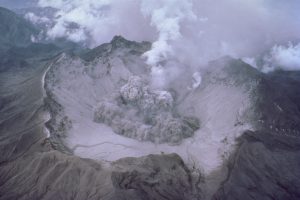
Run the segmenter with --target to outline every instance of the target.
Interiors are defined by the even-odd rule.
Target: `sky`
[[[37,0],[0,0],[0,6],[5,7],[11,9],[18,8],[31,7],[32,5],[36,5]]]

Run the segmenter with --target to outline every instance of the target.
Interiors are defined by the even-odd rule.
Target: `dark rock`
[[[11,11],[4,8],[0,7],[0,40],[1,48],[3,48],[3,46],[25,46],[31,43],[31,37],[36,36],[38,33],[37,29],[31,24]]]
[[[229,175],[213,199],[227,200],[242,199],[247,200],[253,199],[266,200],[270,199],[275,200],[287,199],[291,200],[300,198],[300,145],[300,138],[294,138],[286,136],[264,132],[247,132],[240,140],[240,146],[234,156],[233,155],[229,165],[230,169]]]
[[[141,194],[144,200],[158,200],[162,199],[183,200],[199,199],[200,195],[193,185],[194,184],[192,175],[180,157],[176,154],[162,155],[151,155],[139,158],[126,158],[118,160],[113,164],[114,168],[111,178],[112,178],[112,182],[117,191],[121,193],[131,191]]]

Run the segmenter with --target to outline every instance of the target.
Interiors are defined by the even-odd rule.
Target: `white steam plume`
[[[286,44],[290,41],[300,42],[300,1],[296,0],[283,1],[279,0],[225,0],[221,1],[203,0],[89,0],[39,0],[39,5],[54,7],[60,10],[56,13],[55,25],[47,31],[50,38],[61,37],[66,37],[74,41],[85,42],[88,46],[93,47],[109,41],[115,35],[121,35],[128,39],[138,41],[147,40],[153,42],[152,49],[146,53],[147,63],[153,67],[153,74],[157,74],[158,79],[164,83],[170,73],[174,79],[181,74],[182,67],[197,68],[211,60],[225,55],[229,55],[236,58],[257,57],[269,49],[279,44]],[[291,47],[274,50],[273,58],[285,66],[292,67],[292,63],[283,62],[282,56],[284,49],[293,54],[283,54],[296,62],[298,56],[292,56],[297,52],[298,46]],[[170,60],[175,67],[168,71],[164,65]]]
[[[290,43],[286,46],[277,45],[272,48],[270,53],[266,56],[263,58],[264,63],[262,67],[262,71],[266,72],[270,72],[275,70],[278,69],[289,71],[295,71],[300,70],[300,44],[294,45]]]
[[[193,3],[189,0],[185,1],[179,0],[156,0],[154,4],[152,0],[142,0],[141,10],[142,13],[147,19],[149,16],[151,23],[150,25],[155,27],[158,33],[158,38],[152,45],[152,49],[144,54],[147,59],[147,64],[151,66],[151,73],[154,87],[164,87],[167,81],[165,80],[167,76],[166,75],[174,74],[174,68],[166,68],[162,67],[161,62],[166,61],[176,55],[172,46],[172,42],[176,42],[178,40],[182,37],[181,31],[182,23],[185,22],[195,21],[197,17],[192,11]]]
[[[147,58],[147,62],[149,65],[156,66],[160,62],[166,60],[169,56],[174,54],[172,47],[170,43],[177,40],[181,37],[181,23],[187,21],[196,19],[196,15],[192,11],[192,4],[190,1],[174,0],[158,0],[154,4],[152,0],[143,0],[142,3],[142,12],[146,17],[150,17],[151,21],[151,25],[155,27],[159,34],[158,39],[152,44],[152,49],[144,54]]]
[[[90,47],[94,47],[106,42],[110,41],[113,36],[117,35],[121,35],[129,39],[138,41],[145,40],[153,40],[153,28],[148,25],[149,23],[142,17],[140,10],[140,2],[135,0],[126,1],[120,0],[87,0],[83,1],[79,0],[39,0],[38,5],[42,7],[53,7],[59,10],[56,14],[55,24],[52,28],[48,30],[48,36],[53,39],[54,38],[65,37],[74,42],[83,42]]]

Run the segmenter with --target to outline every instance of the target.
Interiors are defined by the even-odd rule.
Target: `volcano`
[[[111,41],[90,49],[80,44],[68,43],[48,40],[35,41],[31,38],[38,34],[38,29],[20,16],[2,7],[0,13],[1,58],[0,83],[0,147],[2,155],[0,159],[0,199],[101,199],[110,200],[141,199],[145,200],[242,199],[300,199],[300,71],[278,71],[267,73],[246,63],[241,59],[230,56],[223,56],[193,68],[181,66],[177,71],[173,70],[179,59],[159,62],[168,76],[161,85],[144,55],[154,46],[151,42],[140,42],[129,40],[121,36],[114,36]]]

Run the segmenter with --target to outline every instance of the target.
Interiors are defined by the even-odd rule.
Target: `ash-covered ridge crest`
[[[89,62],[94,60],[98,58],[99,59],[104,59],[111,54],[116,53],[121,51],[124,53],[128,53],[132,55],[136,55],[140,56],[141,55],[145,52],[151,49],[151,43],[145,41],[140,43],[134,41],[130,41],[121,36],[114,36],[110,43],[105,43],[87,52],[81,56],[84,60]]]

